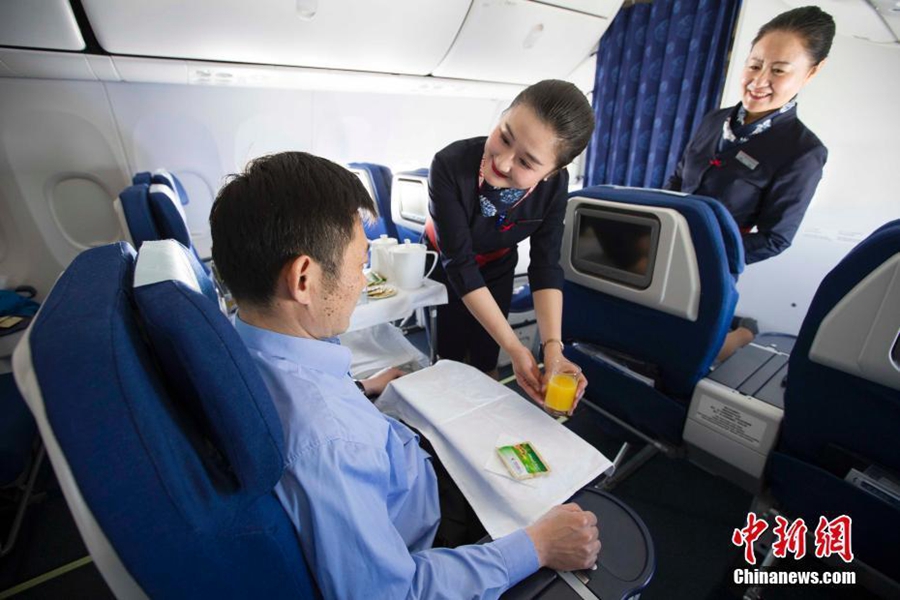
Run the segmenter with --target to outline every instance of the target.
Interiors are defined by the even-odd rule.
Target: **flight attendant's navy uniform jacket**
[[[771,128],[727,150],[717,152],[725,121],[733,111],[732,107],[713,112],[705,116],[687,147],[675,173],[666,184],[667,189],[716,198],[725,205],[741,229],[747,265],[774,256],[789,247],[820,180],[827,157],[827,148],[796,116],[796,110],[792,110],[773,120]],[[755,225],[757,232],[749,233]]]
[[[530,237],[530,262],[528,273],[532,291],[548,288],[562,289],[564,281],[560,258],[564,216],[567,204],[568,172],[564,169],[537,185],[531,194],[510,212],[508,220],[510,227],[498,230],[496,217],[483,217],[479,202],[479,169],[487,137],[477,137],[452,143],[435,155],[429,174],[429,212],[435,228],[443,266],[451,289],[460,297],[514,270],[517,262],[516,244]],[[493,253],[508,248],[508,253],[480,268],[475,256]]]

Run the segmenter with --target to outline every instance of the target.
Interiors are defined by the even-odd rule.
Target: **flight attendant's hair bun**
[[[557,151],[557,168],[567,165],[585,149],[592,135],[595,123],[592,109],[584,94],[572,83],[560,80],[543,80],[528,87],[518,94],[511,104],[509,109],[519,105],[527,105],[533,110],[540,120],[550,126],[555,132],[558,138]]]
[[[753,41],[753,46],[768,33],[779,31],[797,34],[803,39],[803,43],[814,65],[821,63],[829,54],[835,33],[835,23],[832,16],[816,6],[804,6],[780,14],[761,27]]]

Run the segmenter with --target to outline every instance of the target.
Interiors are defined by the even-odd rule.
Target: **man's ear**
[[[286,265],[283,271],[282,276],[287,288],[288,294],[297,302],[304,305],[308,305],[311,300],[310,292],[312,284],[312,280],[316,275],[316,265],[308,255],[302,255],[295,258]]]

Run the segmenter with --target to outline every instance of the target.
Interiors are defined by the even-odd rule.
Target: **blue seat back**
[[[136,313],[132,288],[135,254],[127,242],[86,250],[71,263],[52,290],[15,359],[17,382],[35,381],[36,390],[25,394],[34,409],[35,398],[42,401],[46,416],[42,437],[58,442],[59,454],[49,442],[47,448],[86,543],[113,592],[122,598],[134,593],[134,584],[149,598],[248,597],[312,597],[311,585],[294,528],[273,492],[283,470],[283,440],[276,412],[259,375],[229,322],[199,289],[163,283],[147,286],[140,304],[146,315]],[[209,389],[174,374],[169,366],[201,353],[206,361],[215,361],[215,376]],[[162,315],[171,322],[171,330],[186,337],[160,344],[147,325]],[[65,484],[70,469],[75,491]],[[152,348],[144,339],[147,335],[156,342]]]
[[[821,459],[826,444],[834,444],[849,449],[900,472],[900,443],[896,442],[897,429],[900,424],[900,391],[820,362],[811,356],[812,347],[826,317],[865,279],[880,266],[900,252],[900,219],[879,229],[856,247],[824,278],[815,295],[802,325],[789,362],[789,382],[785,396],[785,414],[781,442],[781,450],[814,463]],[[900,303],[891,309],[900,318]],[[864,330],[867,324],[859,321],[858,326]],[[894,331],[894,341],[898,332]]]
[[[648,435],[676,442],[680,440],[688,402],[697,382],[707,374],[724,340],[737,302],[736,280],[743,267],[743,252],[737,227],[732,218],[714,200],[693,196],[682,196],[651,190],[598,186],[571,193],[562,255],[567,274],[564,292],[563,336],[569,342],[585,342],[626,356],[655,369],[656,387],[650,387],[597,360],[592,360],[577,348],[569,348],[566,355],[582,365],[590,381],[587,397]],[[605,201],[607,209],[641,215],[658,208],[674,212],[687,227],[690,249],[684,252],[685,272],[665,272],[666,264],[658,259],[653,268],[653,287],[658,280],[678,283],[692,275],[696,280],[691,311],[694,318],[640,303],[626,296],[618,296],[587,287],[583,276],[575,276],[572,264],[574,218],[572,209],[579,204],[578,198]]]
[[[373,222],[365,225],[366,234],[368,239],[377,239],[382,235],[397,238],[397,229],[393,222],[391,215],[391,193],[392,173],[388,167],[371,163],[355,162],[348,165],[352,170],[358,171],[357,174],[360,178],[365,177],[364,185],[370,189],[379,214]]]
[[[565,291],[565,305],[563,325],[565,337],[590,342],[625,353],[658,366],[663,389],[680,398],[689,398],[697,381],[707,373],[724,339],[737,302],[736,279],[743,265],[743,256],[736,225],[727,213],[720,213],[705,199],[692,196],[682,197],[658,191],[597,186],[572,193],[569,198],[578,197],[605,200],[626,205],[666,208],[675,210],[687,221],[696,259],[700,284],[700,294],[696,320],[691,320],[631,302],[567,281]]]
[[[896,435],[900,427],[900,351],[897,346],[900,331],[900,231],[900,219],[882,226],[852,250],[822,281],[812,301],[790,357],[780,444],[769,460],[767,475],[774,497],[792,518],[803,517],[812,530],[821,515],[831,519],[844,514],[852,517],[852,545],[858,559],[900,583],[900,565],[896,560],[896,533],[900,528],[900,508],[845,481],[851,467],[864,472],[871,464],[900,476],[900,444]],[[871,358],[888,367],[881,371],[871,370]]]
[[[209,276],[210,270],[203,262],[192,243],[185,213],[183,207],[189,203],[186,191],[178,178],[164,169],[153,172],[139,172],[132,178],[133,185],[122,192],[117,200],[123,229],[126,233],[126,239],[139,249],[143,242],[151,240],[174,239],[190,249],[200,263],[205,273]]]

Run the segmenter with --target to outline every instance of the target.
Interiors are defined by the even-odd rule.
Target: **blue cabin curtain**
[[[623,6],[601,39],[598,51],[593,103],[597,125],[589,145],[586,163],[586,185],[610,184],[658,188],[671,176],[693,132],[705,114],[718,108],[735,24],[741,0],[656,0]]]

